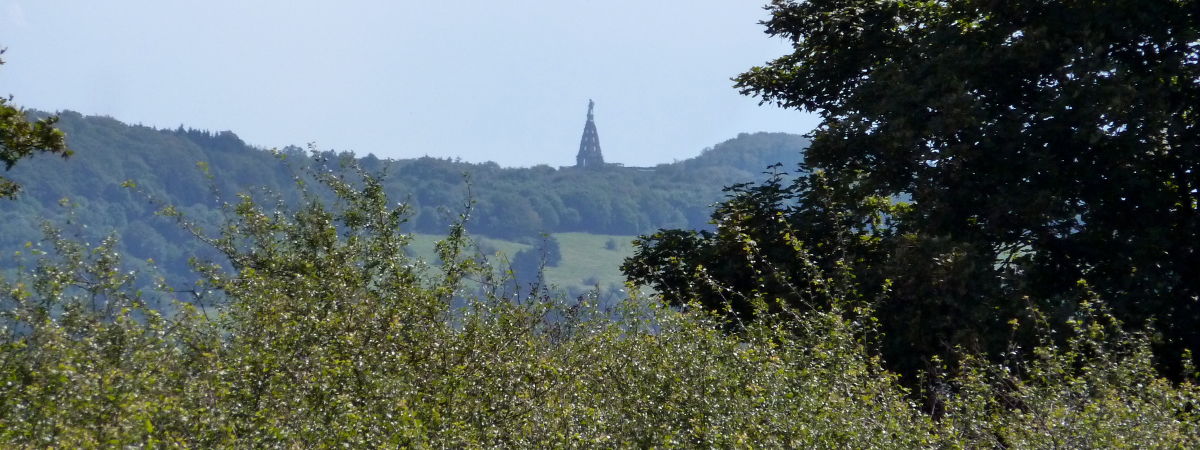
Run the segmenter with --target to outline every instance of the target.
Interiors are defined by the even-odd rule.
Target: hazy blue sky
[[[787,51],[787,43],[766,36],[757,22],[767,17],[759,2],[743,0],[591,0],[419,1],[111,0],[0,0],[0,45],[8,48],[0,75],[0,95],[12,94],[19,105],[46,110],[69,109],[153,126],[232,130],[254,146],[270,147],[315,142],[318,147],[388,157],[457,156],[469,161],[493,160],[503,165],[573,165],[589,97],[596,100],[596,119],[606,160],[644,166],[694,156],[707,147],[743,132],[766,131],[808,132],[816,123],[811,115],[763,105],[734,91],[729,77]]]

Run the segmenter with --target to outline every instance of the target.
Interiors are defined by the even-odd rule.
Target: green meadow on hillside
[[[623,284],[625,280],[620,270],[621,263],[635,252],[632,243],[636,236],[595,234],[578,232],[554,233],[546,235],[558,241],[563,259],[557,265],[545,267],[545,278],[549,285],[555,288],[570,291],[585,291],[599,287],[606,289]],[[503,268],[518,252],[535,248],[529,244],[474,235],[473,240],[477,250],[498,268]],[[437,263],[434,244],[445,236],[425,233],[415,233],[410,247],[411,255],[432,264]]]

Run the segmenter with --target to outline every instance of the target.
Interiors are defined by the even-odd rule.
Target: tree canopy
[[[788,233],[819,259],[839,254],[858,294],[883,299],[877,303],[894,360],[912,353],[946,353],[959,346],[1003,349],[1011,332],[1008,322],[1033,301],[1061,320],[1071,314],[1084,291],[1093,291],[1112,304],[1119,316],[1137,326],[1156,316],[1170,359],[1183,349],[1200,349],[1200,223],[1197,216],[1200,183],[1196,104],[1200,106],[1200,3],[1167,0],[1055,2],[1029,0],[930,2],[859,0],[775,1],[768,6],[767,34],[791,41],[792,52],[735,77],[737,89],[767,103],[819,113],[822,120],[805,155],[804,170],[821,176],[783,189],[782,199],[799,201],[825,190],[822,202],[763,202],[762,218],[787,217]],[[783,185],[767,185],[737,191],[728,206]],[[642,258],[664,252],[655,236],[643,241]],[[714,217],[720,223],[746,223],[735,216],[727,206]],[[718,232],[695,248],[729,245]],[[653,282],[655,270],[645,270],[639,280]],[[823,229],[813,224],[840,222],[838,229]]]

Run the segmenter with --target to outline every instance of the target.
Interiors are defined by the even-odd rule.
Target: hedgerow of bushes
[[[725,316],[690,307],[666,307],[653,298],[632,298],[612,309],[602,309],[585,299],[567,301],[542,290],[516,296],[486,264],[471,255],[460,223],[438,247],[441,266],[429,266],[404,256],[408,237],[397,230],[408,211],[389,203],[378,182],[368,178],[360,184],[324,176],[339,201],[331,206],[314,200],[296,209],[267,208],[246,198],[230,207],[231,218],[218,235],[205,239],[233,262],[229,266],[195,262],[205,281],[168,294],[180,300],[171,307],[155,304],[162,295],[135,291],[110,239],[91,247],[49,232],[50,251],[33,244],[20,255],[27,268],[0,281],[0,442],[10,446],[356,447],[652,447],[1196,447],[1200,442],[1196,386],[1164,380],[1152,368],[1146,335],[1123,333],[1099,302],[1085,303],[1068,340],[1046,339],[1035,349],[1015,349],[1009,362],[995,363],[966,355],[920,393],[909,392],[883,367],[871,344],[875,326],[871,311],[838,306],[796,312],[779,299],[742,293],[763,307],[757,321],[730,327]]]

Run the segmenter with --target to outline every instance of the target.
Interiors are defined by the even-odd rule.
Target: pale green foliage
[[[1070,321],[1071,334],[1064,345],[1057,345],[1045,338],[1029,360],[1005,365],[989,365],[977,357],[966,357],[959,376],[949,381],[958,393],[948,398],[944,423],[954,437],[998,447],[1041,448],[1193,448],[1200,446],[1200,392],[1190,383],[1175,386],[1155,373],[1149,341],[1144,335],[1130,335],[1122,330],[1119,322],[1096,304],[1083,303],[1078,317]]]
[[[375,180],[365,179],[361,190],[338,178],[323,177],[340,200],[333,209],[313,201],[295,211],[270,211],[244,197],[221,236],[209,240],[233,260],[233,271],[197,263],[206,280],[172,318],[159,315],[131,287],[108,240],[89,250],[52,234],[57,256],[41,256],[38,269],[2,283],[4,339],[0,347],[0,441],[8,445],[81,447],[139,445],[271,447],[373,446],[462,447],[676,446],[689,447],[897,447],[948,446],[1146,443],[1156,446],[1184,446],[1195,441],[1197,419],[1187,408],[1198,400],[1192,385],[1175,386],[1154,376],[1141,340],[1094,334],[1087,320],[1069,350],[1041,349],[1026,379],[979,361],[960,377],[946,377],[945,416],[937,421],[916,404],[862,342],[870,326],[848,318],[869,318],[869,312],[779,310],[730,333],[717,317],[694,307],[674,310],[649,299],[630,299],[613,310],[538,295],[510,296],[499,289],[468,292],[463,286],[503,286],[470,254],[460,225],[437,248],[442,265],[432,269],[403,256],[408,237],[396,231],[405,209],[390,207]]]

